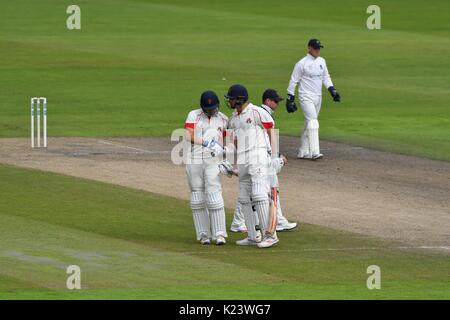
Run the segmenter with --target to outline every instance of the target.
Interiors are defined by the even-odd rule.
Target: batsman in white
[[[311,39],[308,43],[308,54],[296,64],[292,73],[288,88],[288,98],[286,101],[286,108],[289,113],[295,112],[297,109],[295,102],[295,90],[298,83],[298,91],[300,103],[305,119],[303,132],[301,138],[301,145],[297,157],[301,159],[309,159],[314,160],[324,158],[320,151],[319,140],[319,125],[318,118],[321,106],[322,94],[322,84],[327,88],[335,102],[339,102],[341,98],[339,94],[334,87],[326,65],[326,61],[320,55],[320,50],[323,46],[318,39]]]
[[[282,100],[283,100],[274,89],[268,89],[264,91],[262,98],[262,103],[261,108],[264,109],[273,119],[273,114]],[[279,156],[278,152],[272,152],[270,142],[268,136],[266,136],[268,144],[268,151],[272,159],[281,158],[282,161],[277,160],[273,162],[272,170],[272,174],[269,175],[269,183],[271,187],[279,188],[279,183],[277,174],[281,168],[287,162],[285,157]],[[284,231],[293,229],[297,227],[297,222],[289,222],[287,218],[283,215],[280,203],[279,193],[277,193],[277,222],[276,231]],[[239,201],[238,201],[235,208],[233,220],[230,229],[233,232],[247,232],[247,228],[245,224],[244,216]],[[247,243],[241,242],[242,246]],[[281,167],[279,165],[281,162]]]
[[[186,166],[187,177],[191,193],[190,205],[193,213],[193,217],[197,238],[202,245],[210,244],[211,240],[215,240],[217,245],[221,245],[225,244],[227,235],[226,228],[224,204],[222,193],[219,166],[218,168],[219,158],[214,156],[223,153],[223,141],[228,123],[228,118],[223,113],[219,111],[219,100],[216,94],[211,91],[206,91],[201,94],[200,102],[201,108],[193,110],[189,113],[185,123],[186,135],[186,139],[189,144]]]
[[[229,106],[235,110],[229,122],[228,128],[232,131],[233,137],[237,152],[237,161],[239,180],[239,191],[238,200],[243,211],[248,231],[249,238],[256,241],[257,236],[255,228],[248,227],[256,225],[256,216],[252,209],[252,203],[257,213],[260,227],[263,235],[262,241],[255,243],[258,247],[263,248],[270,247],[279,241],[275,231],[273,234],[268,232],[271,221],[269,221],[269,196],[270,186],[268,182],[269,167],[270,159],[267,152],[266,137],[266,130],[270,137],[272,134],[271,130],[274,126],[273,119],[263,109],[248,102],[248,93],[246,88],[241,85],[237,84],[230,87],[225,97]]]

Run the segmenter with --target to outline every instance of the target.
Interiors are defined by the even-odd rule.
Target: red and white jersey
[[[215,114],[214,116],[210,117],[201,109],[192,110],[188,115],[184,127],[187,128],[193,128],[195,136],[204,140],[209,140],[213,139],[221,143],[226,134],[226,129],[228,125],[228,117],[220,111]],[[191,157],[197,159],[211,158],[211,151],[203,146],[195,144],[192,144],[191,149],[192,154]]]
[[[267,149],[266,129],[274,128],[275,124],[273,119],[270,114],[261,108],[250,103],[240,114],[236,110],[230,119],[228,128],[232,129],[233,133],[237,140],[237,151],[238,155],[247,152],[253,151],[259,149]]]

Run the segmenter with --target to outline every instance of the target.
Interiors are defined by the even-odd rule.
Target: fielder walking
[[[322,84],[326,87],[335,102],[340,102],[340,96],[334,87],[324,59],[320,55],[320,50],[323,46],[318,39],[311,39],[308,43],[308,54],[296,64],[292,73],[288,88],[288,98],[286,101],[286,108],[289,113],[295,112],[297,109],[295,102],[295,89],[299,83],[298,91],[301,108],[304,114],[304,129],[301,138],[301,145],[299,149],[297,157],[303,159],[310,159],[314,160],[323,158],[323,154],[320,152],[319,139],[319,125],[318,118],[321,106],[322,94]]]
[[[206,91],[201,95],[200,102],[201,108],[193,110],[188,114],[185,124],[186,134],[186,140],[190,145],[188,155],[186,161],[186,169],[187,177],[191,193],[190,205],[192,210],[197,239],[201,244],[206,245],[211,243],[211,239],[216,241],[216,245],[222,245],[226,243],[227,234],[226,229],[224,203],[222,192],[219,167],[218,168],[219,158],[214,156],[223,153],[223,141],[228,123],[228,118],[223,113],[219,111],[219,100],[216,94],[211,91]]]

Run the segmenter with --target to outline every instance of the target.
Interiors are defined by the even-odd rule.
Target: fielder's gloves
[[[335,102],[340,102],[341,97],[340,96],[336,89],[335,90],[334,86],[330,86],[328,89],[328,90],[330,93],[332,97]]]
[[[296,111],[297,109],[297,107],[295,103],[295,96],[288,93],[288,98],[286,100],[286,108],[288,113],[292,113]]]

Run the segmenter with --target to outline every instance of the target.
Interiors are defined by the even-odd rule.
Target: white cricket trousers
[[[256,239],[256,231],[254,228],[258,219],[261,230],[263,233],[267,230],[269,221],[269,197],[270,187],[268,179],[269,169],[269,158],[266,148],[260,148],[250,152],[246,156],[247,162],[243,164],[239,164],[239,154],[238,157],[239,184],[239,193],[238,200],[243,211],[249,237],[252,239]],[[254,205],[257,215],[255,215],[252,209],[252,204]]]
[[[305,118],[303,131],[301,137],[301,144],[299,150],[299,155],[303,157],[308,155],[309,156],[316,155],[320,154],[319,137],[319,124],[318,119],[321,107],[322,96],[316,95],[301,95],[299,99],[301,108],[303,112]]]
[[[225,215],[220,176],[220,172],[217,163],[204,163],[202,164],[186,164],[186,170],[188,182],[191,192],[191,201],[190,201],[196,233],[197,240],[201,239],[202,235],[210,238],[215,239],[219,236],[227,237]]]

